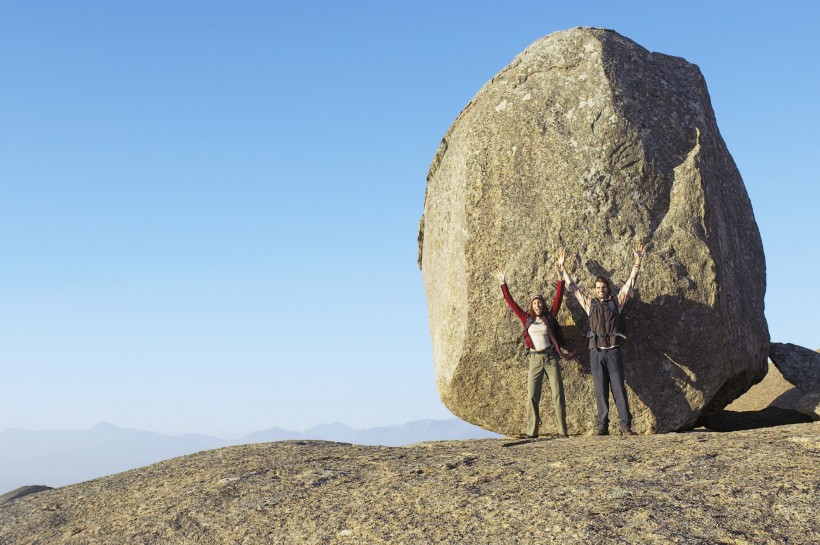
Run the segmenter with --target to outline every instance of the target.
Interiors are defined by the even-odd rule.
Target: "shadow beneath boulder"
[[[794,409],[801,398],[803,394],[797,387],[793,387],[781,394],[771,402],[771,406],[783,409]]]
[[[740,412],[723,410],[702,419],[700,425],[712,431],[727,432],[765,428],[790,424],[807,423],[813,421],[809,416],[793,410],[783,409],[776,407],[768,407],[761,410]]]

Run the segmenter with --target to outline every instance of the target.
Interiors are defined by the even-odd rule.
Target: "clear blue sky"
[[[198,432],[229,438],[273,426],[297,429],[335,420],[359,428],[450,416],[435,391],[424,291],[416,262],[416,229],[423,206],[426,171],[443,134],[478,89],[531,42],[554,31],[583,25],[612,28],[653,51],[680,56],[700,66],[710,90],[720,129],[747,185],[765,247],[768,268],[767,315],[773,340],[820,348],[817,289],[820,181],[816,165],[820,144],[820,46],[816,38],[819,6],[813,2],[499,2],[463,1],[384,2],[40,1],[9,0],[0,4],[0,372],[0,428],[85,429],[100,421],[166,433]]]

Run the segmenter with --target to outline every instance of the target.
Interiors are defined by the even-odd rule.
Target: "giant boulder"
[[[490,430],[506,434],[523,431],[525,417],[526,375],[520,324],[504,304],[493,270],[504,268],[512,294],[524,305],[533,292],[551,292],[556,275],[554,261],[559,248],[568,250],[568,268],[588,292],[597,274],[606,274],[618,287],[629,277],[635,240],[649,243],[637,289],[625,312],[628,342],[624,348],[626,383],[637,432],[652,433],[684,429],[725,406],[765,376],[769,339],[764,313],[765,265],[760,236],[744,184],[717,127],[705,82],[697,66],[677,57],[651,52],[611,30],[580,28],[550,34],[532,44],[479,90],[444,136],[428,173],[424,210],[419,229],[419,262],[426,290],[437,386],[443,403],[457,416]],[[568,340],[579,352],[578,359],[563,364],[570,434],[591,431],[595,415],[594,393],[583,339],[587,318],[578,304],[568,296],[558,318]],[[557,432],[550,402],[541,402],[542,433]],[[613,429],[619,423],[612,405]]]

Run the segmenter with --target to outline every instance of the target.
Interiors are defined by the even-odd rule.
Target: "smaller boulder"
[[[804,347],[789,343],[771,343],[769,357],[781,372],[784,378],[799,388],[802,392],[820,392],[820,353]]]
[[[770,343],[770,358],[780,371],[785,379],[796,386],[800,391],[802,395],[795,404],[795,410],[810,416],[815,420],[820,420],[820,352],[789,343]]]

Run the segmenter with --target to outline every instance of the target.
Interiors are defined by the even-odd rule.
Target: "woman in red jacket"
[[[506,284],[506,274],[499,268],[496,272],[506,302],[525,327],[523,334],[527,349],[528,369],[527,427],[525,437],[530,438],[538,437],[540,421],[539,406],[544,375],[548,377],[552,394],[552,399],[560,437],[567,437],[565,397],[559,362],[559,358],[570,359],[573,355],[562,352],[558,340],[560,334],[556,317],[561,304],[564,286],[560,271],[552,306],[548,311],[543,295],[535,295],[531,298],[526,312],[517,304],[510,294]]]

